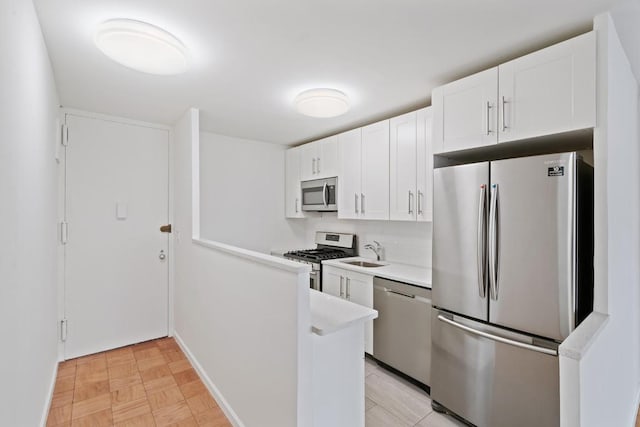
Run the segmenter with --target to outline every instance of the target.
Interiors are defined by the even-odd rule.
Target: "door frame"
[[[168,131],[168,216],[170,225],[174,223],[174,182],[173,178],[174,168],[174,134],[173,127],[165,125],[86,111],[61,106],[59,112],[60,133],[61,137],[57,139],[60,148],[58,175],[58,216],[56,222],[58,238],[58,252],[57,256],[58,268],[57,282],[58,300],[57,332],[58,344],[58,361],[65,361],[64,343],[61,338],[61,322],[65,317],[65,283],[66,279],[65,252],[65,246],[61,242],[61,224],[66,218],[66,147],[63,143],[63,127],[67,122],[67,116],[75,116],[149,128]],[[173,233],[169,233],[168,240],[168,296],[167,331],[169,336],[174,336],[174,280],[175,276],[174,261],[174,242]]]

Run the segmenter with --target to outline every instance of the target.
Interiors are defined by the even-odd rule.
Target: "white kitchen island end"
[[[377,318],[378,311],[314,290],[310,290],[311,321],[313,334],[312,369],[313,409],[313,419],[314,427],[353,427],[365,425],[365,387],[364,364],[364,322]]]

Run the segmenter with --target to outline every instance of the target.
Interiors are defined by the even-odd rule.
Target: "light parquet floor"
[[[71,360],[60,363],[52,402],[46,427],[73,426],[121,426],[133,427],[137,426],[226,427],[231,425],[194,370],[173,338],[163,338]]]

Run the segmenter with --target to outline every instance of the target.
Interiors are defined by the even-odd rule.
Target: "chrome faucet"
[[[372,242],[376,245],[374,246],[371,244],[365,244],[364,249],[368,249],[373,251],[376,255],[378,261],[382,260],[381,259],[381,253],[383,248],[381,244],[375,240]]]

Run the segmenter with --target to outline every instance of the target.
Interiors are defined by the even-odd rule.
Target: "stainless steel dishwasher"
[[[375,359],[426,385],[430,385],[431,343],[431,290],[417,286],[375,277],[373,303],[374,309],[378,311],[378,318],[374,320],[374,338],[373,355]]]

